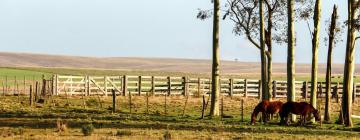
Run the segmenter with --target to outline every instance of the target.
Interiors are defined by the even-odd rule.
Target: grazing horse
[[[284,124],[288,125],[288,116],[290,113],[298,115],[301,115],[301,125],[304,125],[306,122],[306,117],[311,114],[313,114],[315,118],[316,121],[320,121],[320,118],[319,111],[314,108],[311,104],[304,102],[288,102],[283,105],[280,113],[281,121],[280,123],[282,124],[286,123]]]
[[[255,108],[251,116],[251,124],[255,124],[258,113],[260,112],[264,113],[264,122],[267,122],[267,120],[269,117],[269,115],[272,115],[280,112],[283,104],[282,102],[278,101],[271,102],[267,100],[263,100],[265,101],[260,102]]]

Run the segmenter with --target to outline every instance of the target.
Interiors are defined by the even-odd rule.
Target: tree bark
[[[355,19],[355,12],[353,8],[353,5],[357,2],[354,0],[348,0],[348,31],[347,36],[346,53],[345,60],[343,86],[342,107],[343,115],[344,119],[344,123],[347,127],[351,127],[353,126],[351,117],[352,111],[352,103],[353,83],[353,79],[354,69],[355,61],[354,63],[355,45],[354,47],[355,39],[355,30],[353,26],[353,23]]]
[[[273,25],[272,16],[273,12],[271,8],[272,7],[268,7],[268,15],[269,15],[267,24],[267,31],[265,35],[266,35],[266,44],[268,48],[267,63],[267,81],[268,95],[270,101],[271,99],[274,95],[272,95],[272,31]]]
[[[325,107],[325,111],[324,120],[328,122],[330,121],[330,102],[331,84],[331,79],[332,61],[332,53],[334,45],[335,32],[337,19],[337,7],[338,6],[334,5],[331,20],[330,30],[329,37],[329,43],[327,61],[326,79],[326,96]]]
[[[220,95],[219,86],[219,78],[220,72],[219,67],[220,63],[219,50],[219,26],[220,6],[220,0],[214,0],[214,8],[213,27],[213,47],[212,74],[212,89],[210,115],[211,116],[218,116],[220,115],[219,110],[219,93]]]
[[[269,98],[268,85],[267,79],[266,62],[265,45],[265,37],[264,20],[264,9],[263,11],[264,5],[263,7],[264,2],[263,0],[259,0],[259,5],[260,23],[260,43],[261,67],[261,72],[262,96],[262,100],[268,100]]]
[[[314,28],[312,40],[312,61],[311,80],[311,99],[310,101],[312,105],[316,110],[317,107],[317,103],[316,105],[317,99],[317,81],[318,63],[318,50],[319,44],[320,26],[321,8],[321,0],[316,0],[315,6],[314,17],[313,16],[314,24]],[[312,122],[315,122],[315,119],[312,119]]]
[[[289,101],[295,101],[295,65],[294,60],[295,44],[294,35],[295,37],[294,28],[294,12],[293,14],[294,8],[294,0],[287,0],[287,4],[288,20],[288,47],[287,66],[287,90],[288,94],[287,99]],[[292,114],[292,118],[293,122],[295,120],[295,116],[293,115]]]

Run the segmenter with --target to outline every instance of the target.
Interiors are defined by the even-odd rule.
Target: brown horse
[[[283,105],[280,113],[281,121],[280,123],[282,124],[286,123],[284,124],[288,125],[288,116],[290,113],[298,115],[301,115],[301,125],[304,125],[306,122],[306,117],[311,114],[313,114],[315,118],[316,121],[319,121],[320,119],[319,111],[314,108],[311,104],[304,102],[288,102]]]
[[[282,107],[283,103],[279,101],[275,101],[271,102],[267,100],[263,100],[265,101],[260,102],[255,108],[251,116],[251,124],[255,124],[258,113],[260,112],[264,113],[263,121],[266,123],[269,117],[269,116],[280,112]]]

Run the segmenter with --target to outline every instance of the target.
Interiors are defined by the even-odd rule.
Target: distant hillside
[[[178,59],[164,58],[139,58],[117,57],[102,58],[96,57],[83,57],[73,56],[51,55],[41,54],[19,53],[0,53],[0,67],[50,67],[73,68],[87,68],[110,69],[133,70],[143,70],[164,71],[187,72],[203,73],[207,73],[211,72],[211,60]],[[255,74],[260,73],[260,63],[250,62],[243,62],[225,61],[221,61],[221,69],[222,73],[231,74],[245,74],[243,73]],[[286,64],[282,63],[275,63],[273,66],[273,70],[275,74],[282,74],[286,73]],[[296,64],[296,72],[304,74],[310,72],[311,64]],[[343,65],[335,64],[333,67],[333,74],[341,74],[343,71]],[[325,64],[319,64],[319,72],[324,74],[326,66]],[[360,74],[360,69],[357,69],[355,73]],[[360,65],[355,66],[359,67]]]

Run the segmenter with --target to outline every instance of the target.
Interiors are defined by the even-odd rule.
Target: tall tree
[[[319,45],[320,29],[321,8],[321,0],[316,0],[315,4],[313,20],[314,22],[314,30],[312,34],[312,60],[311,79],[311,103],[314,108],[317,108],[316,101],[317,103],[317,87],[318,81],[317,83],[318,64],[318,49]],[[311,121],[315,122],[315,118]]]
[[[260,23],[260,41],[261,65],[261,72],[262,90],[262,100],[269,100],[269,90],[270,88],[268,86],[269,81],[267,81],[268,79],[268,74],[266,70],[266,64],[265,47],[265,37],[264,20],[264,12],[263,7],[264,9],[263,3],[264,5],[264,0],[259,0],[259,5]]]
[[[355,31],[356,27],[355,22],[356,24],[356,17],[357,1],[355,0],[348,0],[348,6],[347,37],[346,51],[345,62],[344,71],[343,82],[343,86],[342,107],[342,112],[345,126],[352,127],[353,125],[351,117],[352,111],[352,104],[353,84],[353,79],[355,62],[354,58],[355,50],[355,41],[356,33]]]
[[[264,88],[262,87],[263,99],[271,99],[272,76],[272,52],[273,40],[278,43],[281,43],[286,41],[285,35],[286,31],[283,27],[284,22],[284,17],[286,9],[284,0],[260,0],[262,1],[254,0],[227,0],[227,11],[224,18],[229,17],[229,19],[235,23],[234,32],[237,35],[244,35],[254,46],[260,50],[261,64],[261,74],[262,84]],[[258,6],[259,4],[266,4],[263,6]],[[261,45],[265,42],[264,47]]]
[[[317,80],[318,64],[318,50],[319,44],[320,26],[321,8],[321,0],[316,0],[315,7],[314,15],[313,19],[314,23],[314,30],[312,34],[312,62],[311,81],[311,104],[312,104],[315,109],[316,107],[316,102],[317,84]]]
[[[327,59],[326,78],[326,96],[325,107],[325,111],[324,120],[328,122],[330,121],[330,101],[331,83],[331,78],[332,60],[332,52],[335,42],[336,33],[340,30],[337,27],[337,17],[338,19],[337,10],[337,6],[335,5],[334,4],[333,11],[331,18],[331,21],[328,33],[329,37],[328,38],[328,54]]]
[[[213,49],[212,68],[212,86],[211,101],[210,116],[219,116],[219,97],[220,93],[219,86],[219,80],[220,72],[219,67],[220,63],[219,50],[219,26],[220,6],[220,0],[214,0],[214,4],[213,15],[214,13],[213,20]]]
[[[294,0],[287,0],[287,6],[288,28],[288,47],[287,66],[287,93],[288,91],[287,100],[290,101],[295,101],[295,65],[294,58],[295,46],[295,42],[294,35],[295,37],[294,28]],[[292,120],[294,120],[294,114],[292,117]]]

